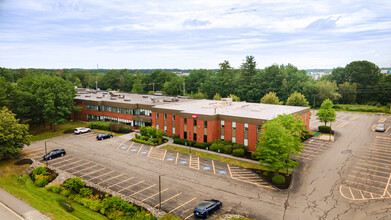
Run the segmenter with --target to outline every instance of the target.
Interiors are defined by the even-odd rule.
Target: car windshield
[[[210,207],[216,203],[212,201],[202,201],[196,208],[199,210],[204,210]]]
[[[379,128],[383,128],[384,126],[384,124],[378,124],[377,127]]]

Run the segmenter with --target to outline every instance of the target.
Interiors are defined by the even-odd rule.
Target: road
[[[202,158],[185,158],[156,151],[151,148],[133,145],[118,137],[100,142],[95,140],[93,135],[67,135],[47,140],[48,149],[66,148],[68,155],[51,161],[53,165],[98,184],[136,198],[154,206],[158,206],[157,192],[158,176],[162,175],[162,189],[166,190],[162,196],[162,209],[187,219],[192,219],[192,209],[201,199],[214,198],[223,201],[224,207],[212,219],[223,213],[236,213],[256,219],[390,219],[391,196],[388,188],[391,171],[387,167],[391,162],[388,157],[391,153],[391,130],[384,133],[376,133],[372,129],[379,121],[385,123],[387,128],[391,127],[391,116],[338,112],[336,122],[331,123],[335,133],[335,142],[312,140],[307,141],[303,153],[298,159],[300,166],[295,172],[290,190],[276,190],[249,182],[239,181],[230,167],[226,168],[226,173],[202,169]],[[27,150],[33,151],[38,158],[41,154],[33,149],[42,149],[44,142],[40,141],[32,144]],[[310,127],[312,131],[322,124],[312,117]],[[223,171],[224,165],[219,168]]]

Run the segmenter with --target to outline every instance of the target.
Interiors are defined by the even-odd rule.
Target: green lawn
[[[42,213],[53,219],[69,220],[78,219],[107,219],[106,217],[79,204],[75,203],[70,203],[75,210],[71,213],[64,210],[58,203],[59,201],[68,199],[65,197],[58,194],[46,191],[45,187],[36,187],[28,176],[26,176],[18,179],[17,174],[28,167],[28,165],[14,165],[15,160],[9,161],[0,161],[0,187],[19,198],[25,201]]]
[[[50,129],[50,125],[46,125],[45,127],[42,125],[34,125],[30,127],[30,132],[33,136],[32,141],[35,141],[47,139],[67,134],[67,133],[73,133],[73,130],[78,127],[87,127],[87,122],[77,121],[67,121],[66,123],[56,126],[56,131]],[[110,131],[106,131],[95,129],[91,130],[100,133],[110,133]],[[124,135],[118,133],[112,132],[113,135],[117,136]]]
[[[192,155],[213,160],[227,163],[239,166],[246,168],[253,169],[267,170],[265,167],[258,164],[248,162],[234,159],[209,153],[195,150],[191,150],[191,155]],[[169,145],[162,147],[162,148],[182,153],[189,154],[190,154],[189,149],[170,145]]]

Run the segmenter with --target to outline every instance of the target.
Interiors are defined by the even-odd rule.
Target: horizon
[[[167,2],[153,1],[144,2],[73,0],[69,1],[29,0],[12,1],[6,0],[0,2],[0,47],[2,51],[0,55],[0,66],[15,69],[25,68],[44,69],[95,69],[98,64],[100,69],[216,69],[225,60],[229,61],[233,68],[239,68],[247,56],[254,56],[258,70],[275,64],[282,65],[292,64],[299,69],[331,69],[345,66],[353,61],[366,60],[372,62],[381,68],[390,68],[385,66],[391,66],[391,56],[389,52],[391,48],[391,14],[391,2],[383,1],[316,1],[286,1],[288,0],[243,2],[235,0],[225,1],[171,1]]]

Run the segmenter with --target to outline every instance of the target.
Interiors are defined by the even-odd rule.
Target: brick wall
[[[244,142],[244,124],[242,123],[236,123],[236,143],[243,144]]]
[[[202,120],[197,120],[197,142],[202,143],[204,143],[204,123],[203,125],[204,121]]]
[[[156,115],[157,113],[156,112],[152,112],[151,115],[152,122],[152,126],[155,126],[155,128],[157,124],[156,123]]]
[[[164,113],[157,113],[159,114],[158,118],[159,130],[164,130]]]
[[[216,140],[220,139],[221,134],[220,133],[220,121],[208,121],[207,124],[207,141],[210,142],[214,142],[212,141]]]
[[[166,124],[167,126],[167,130],[166,134],[169,135],[173,135],[172,130],[172,114],[167,114]]]
[[[224,140],[227,140],[232,141],[232,122],[230,121],[225,121],[224,136]]]
[[[256,151],[257,137],[257,125],[251,124],[249,124],[248,131],[248,151],[254,152]]]

